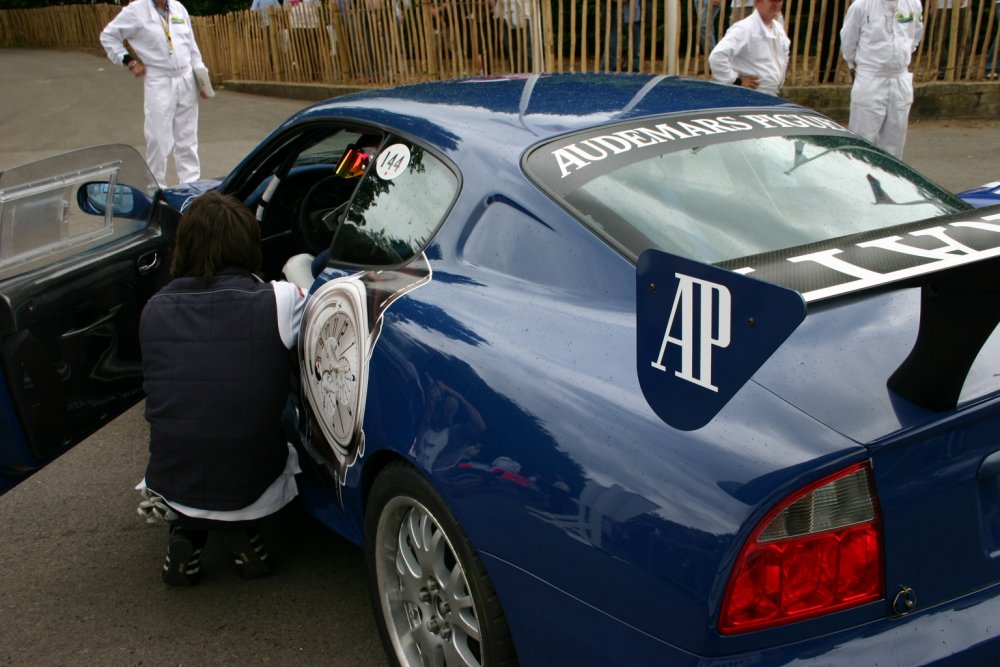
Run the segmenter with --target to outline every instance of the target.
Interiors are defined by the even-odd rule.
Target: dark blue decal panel
[[[805,317],[805,302],[797,292],[736,273],[652,249],[641,254],[637,266],[637,373],[644,396],[658,416],[673,427],[683,430],[695,430],[707,424],[797,327]]]

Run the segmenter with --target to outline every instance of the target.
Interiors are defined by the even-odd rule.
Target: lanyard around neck
[[[165,4],[164,8],[162,12],[156,4],[155,0],[151,0],[154,4],[154,8],[156,11],[158,16],[166,38],[169,52],[171,55],[173,52],[172,40],[170,32],[170,21],[169,2]]]

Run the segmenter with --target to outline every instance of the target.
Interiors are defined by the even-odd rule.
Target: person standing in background
[[[293,34],[292,39],[294,44],[293,48],[298,55],[299,61],[293,63],[293,67],[298,67],[300,75],[304,81],[322,81],[322,70],[321,53],[324,49],[322,45],[321,34],[321,23],[318,11],[320,6],[319,0],[289,0],[290,10],[289,22]]]
[[[1000,0],[996,0],[996,8],[994,14],[995,21],[993,39],[986,58],[985,73],[987,79],[996,79],[1000,74],[1000,63],[997,62],[998,55],[997,50],[997,45],[1000,40]]]
[[[731,26],[735,23],[747,17],[753,10],[754,4],[755,4],[753,0],[731,0],[730,7],[730,14],[728,22],[728,25]]]
[[[533,71],[533,32],[531,5],[535,0],[495,0],[493,8],[493,15],[495,19],[503,18],[505,24],[501,29],[503,51],[507,58],[512,72],[528,72]]]
[[[628,60],[630,44],[632,49],[631,72],[639,72],[641,58],[640,47],[642,8],[641,0],[621,0],[620,16],[617,10],[618,2],[611,0],[610,29],[608,40],[608,52],[611,64],[610,71],[620,71],[620,64],[622,59]],[[625,37],[625,25],[629,28],[630,36],[625,39],[621,48],[621,60],[618,54],[619,32]],[[603,54],[599,64],[599,69],[604,70],[606,61]],[[622,27],[621,31],[619,27],[619,17]]]
[[[841,32],[842,53],[854,77],[851,94],[849,129],[894,156],[902,158],[909,113],[913,99],[913,76],[909,69],[912,53],[916,50],[924,31],[921,0],[855,0],[848,9]]]
[[[699,20],[699,45],[702,52],[707,56],[715,47],[717,43],[716,34],[716,23],[722,4],[722,0],[697,0],[697,12]]]
[[[144,132],[147,145],[146,160],[160,187],[166,186],[167,160],[172,152],[179,183],[186,183],[200,179],[200,160],[198,154],[198,136],[199,88],[193,69],[205,67],[196,41],[188,12],[178,0],[135,0],[125,7],[100,33],[100,42],[112,62],[127,67],[135,77],[144,81]],[[132,51],[125,47],[126,39]]]
[[[782,10],[783,0],[756,0],[753,13],[730,26],[723,38],[710,53],[709,62],[714,80],[756,90],[776,96],[784,82],[790,53],[790,41],[779,18]]]
[[[251,6],[251,10],[258,12],[265,26],[269,26],[269,19],[270,7],[276,7],[280,8],[281,4],[279,0],[253,0]]]
[[[960,80],[964,72],[965,63],[968,53],[971,30],[971,14],[969,0],[959,0],[957,11],[952,0],[937,0],[928,3],[925,9],[934,37],[932,43],[937,49],[939,54],[938,65],[938,80]],[[953,49],[955,53],[954,67],[949,67],[949,56]],[[956,30],[955,39],[952,38],[953,25]]]

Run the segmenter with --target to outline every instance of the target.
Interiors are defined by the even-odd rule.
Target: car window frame
[[[362,187],[365,179],[373,178],[373,172],[376,167],[377,156],[386,148],[394,143],[405,142],[411,147],[417,146],[425,153],[430,155],[452,174],[455,180],[455,188],[451,200],[439,219],[429,231],[424,240],[412,255],[395,264],[379,264],[351,262],[334,258],[333,249],[342,232],[343,224],[340,224],[331,241],[328,251],[329,257],[325,265],[335,269],[348,271],[365,270],[389,270],[408,265],[415,259],[421,256],[432,243],[441,228],[449,218],[461,194],[463,187],[462,172],[440,152],[404,133],[388,128],[384,128],[384,136],[378,152],[367,168],[346,207],[345,216],[354,207],[357,194]]]

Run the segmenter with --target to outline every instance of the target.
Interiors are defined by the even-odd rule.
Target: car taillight
[[[741,550],[729,579],[721,608],[719,631],[723,634],[733,634],[772,627],[836,611],[875,600],[883,596],[882,535],[869,464],[861,462],[797,491],[777,506],[763,518]]]

